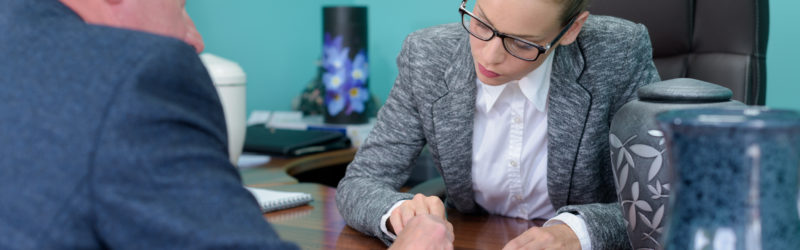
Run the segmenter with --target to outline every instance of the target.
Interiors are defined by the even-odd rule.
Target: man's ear
[[[559,44],[562,45],[568,45],[574,42],[581,30],[583,25],[586,21],[588,19],[589,13],[588,11],[584,11],[579,14],[574,22],[567,32],[561,37]]]

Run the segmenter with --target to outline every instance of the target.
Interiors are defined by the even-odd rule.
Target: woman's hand
[[[401,233],[411,219],[418,215],[431,215],[439,218],[447,223],[449,232],[452,233],[452,225],[446,220],[444,204],[437,196],[425,196],[421,194],[416,194],[412,200],[405,201],[393,210],[389,218],[390,226],[389,230],[398,235]]]
[[[547,227],[537,227],[531,228],[508,243],[504,246],[503,250],[522,249],[571,249],[580,250],[581,246],[577,236],[567,224],[560,224]]]

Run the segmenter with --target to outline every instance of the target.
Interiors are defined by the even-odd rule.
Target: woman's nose
[[[484,63],[491,65],[494,64],[498,64],[504,61],[507,52],[505,50],[503,43],[503,38],[495,37],[490,40],[486,41],[486,45],[483,49],[484,59]]]

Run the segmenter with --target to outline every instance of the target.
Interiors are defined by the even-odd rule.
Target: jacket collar
[[[534,108],[541,112],[545,112],[547,97],[551,81],[552,69],[553,55],[551,52],[545,59],[541,66],[529,73],[521,79],[508,82],[508,83],[496,86],[487,85],[483,83],[478,79],[476,83],[478,86],[478,103],[484,105],[481,108],[487,112],[492,109],[509,84],[517,84],[523,96],[532,103]]]

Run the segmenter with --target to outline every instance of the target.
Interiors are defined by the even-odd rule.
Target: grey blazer
[[[397,59],[399,74],[388,99],[380,111],[374,129],[360,149],[338,186],[337,205],[342,215],[351,227],[390,243],[389,239],[380,231],[380,218],[396,201],[412,198],[411,194],[396,191],[409,176],[413,162],[427,143],[446,186],[446,205],[465,213],[486,211],[475,203],[471,175],[472,136],[476,97],[475,73],[468,40],[469,36],[459,24],[447,24],[416,31],[408,36]],[[645,26],[621,19],[602,16],[590,16],[574,44],[556,48],[548,102],[548,167],[547,180],[550,200],[559,213],[568,212],[582,215],[587,223],[594,249],[616,249],[629,248],[624,221],[617,200],[608,151],[608,129],[614,114],[622,105],[636,97],[635,92],[640,86],[660,80],[652,60],[650,41]]]

